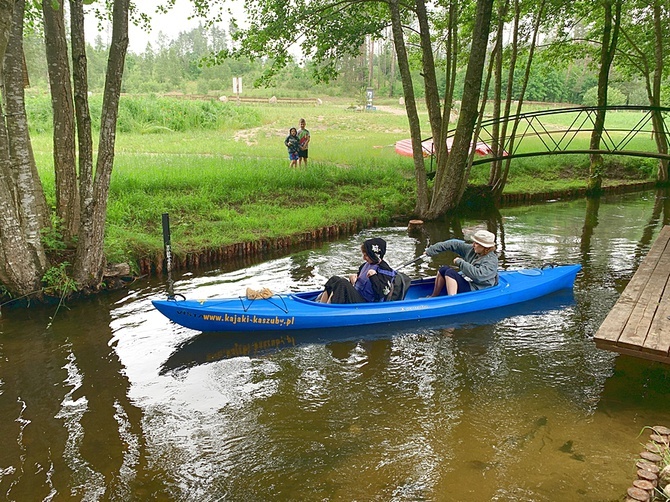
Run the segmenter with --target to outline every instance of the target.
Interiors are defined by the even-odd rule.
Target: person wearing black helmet
[[[323,303],[345,304],[352,303],[363,303],[384,301],[391,292],[392,288],[392,283],[395,273],[383,259],[386,252],[386,242],[380,238],[367,239],[362,245],[361,250],[365,261],[359,268],[357,274],[352,274],[347,278],[336,276],[331,277],[326,283],[323,291],[317,300]]]

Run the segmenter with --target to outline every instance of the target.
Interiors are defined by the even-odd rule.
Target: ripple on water
[[[535,500],[552,502],[614,500],[623,494],[631,478],[631,458],[639,449],[638,431],[645,425],[670,422],[666,393],[667,370],[596,349],[592,337],[649,246],[641,228],[650,218],[649,207],[634,199],[622,207],[602,202],[595,227],[583,201],[506,209],[496,223],[502,267],[515,268],[547,262],[580,262],[584,268],[570,297],[550,297],[527,304],[410,327],[380,327],[298,339],[274,351],[220,355],[230,341],[174,326],[151,307],[150,299],[165,296],[165,277],[154,283],[136,284],[107,306],[93,303],[55,319],[52,330],[45,334],[47,316],[2,322],[0,396],[10,409],[19,396],[33,415],[19,417],[65,431],[66,445],[48,436],[50,451],[64,451],[67,470],[54,461],[54,479],[61,479],[78,498],[102,498],[106,481],[93,465],[105,465],[105,454],[124,458],[117,482],[118,499],[147,499],[154,495],[176,500]],[[454,230],[487,227],[494,222],[466,218],[426,225],[425,233],[411,238],[403,228],[376,229],[262,263],[250,260],[240,268],[175,274],[175,291],[191,298],[243,295],[246,287],[266,286],[277,292],[320,288],[330,275],[353,272],[361,261],[360,242],[377,235],[389,241],[388,260],[393,266],[418,256],[428,243],[453,236]],[[82,418],[90,406],[114,414],[99,438],[118,437],[117,446],[105,444],[93,463],[81,452],[81,438],[96,431]],[[430,276],[450,258],[445,254],[428,263],[407,267],[413,277]],[[4,426],[4,445],[17,444],[14,416]],[[77,372],[90,382],[85,400],[74,393]],[[56,419],[48,389],[61,389]],[[35,457],[35,443],[26,439],[20,446]],[[32,360],[44,362],[38,379],[30,366]],[[106,364],[77,364],[96,359]],[[141,470],[147,481],[133,478]],[[30,389],[28,374],[38,383]]]

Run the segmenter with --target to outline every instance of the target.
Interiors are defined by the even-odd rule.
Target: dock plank
[[[594,337],[597,347],[651,360],[670,363],[670,226],[666,225],[661,230],[657,238],[612,309],[608,314]]]
[[[648,335],[642,348],[643,351],[659,354],[664,354],[670,357],[670,277],[666,283],[665,290],[660,300],[659,306],[657,310],[656,315],[650,327]]]
[[[667,283],[668,277],[667,273],[661,272],[664,270],[670,270],[670,254],[663,253],[653,267],[649,267],[648,279],[629,318],[627,323],[624,327],[619,338],[619,343],[624,346],[635,347],[642,347],[647,337],[648,333]],[[646,269],[642,272],[647,273]]]
[[[624,327],[630,322],[630,318],[643,292],[654,272],[658,261],[663,254],[670,239],[670,226],[664,226],[654,244],[634,275],[627,286],[599,329],[596,338],[606,341],[618,341],[621,336]]]
[[[609,312],[595,336],[597,340],[608,341],[613,343],[617,342],[621,334],[620,326],[625,326],[627,323],[636,303],[633,299],[628,298],[618,300],[613,309]]]

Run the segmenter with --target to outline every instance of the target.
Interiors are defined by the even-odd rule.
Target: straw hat
[[[471,240],[477,243],[486,248],[495,247],[495,235],[487,230],[478,230],[471,236]]]

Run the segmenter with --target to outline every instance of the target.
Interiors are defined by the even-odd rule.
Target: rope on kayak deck
[[[246,295],[247,299],[253,300],[258,299],[267,299],[273,296],[273,292],[265,287],[258,291],[248,287],[246,290]]]
[[[244,304],[244,297],[240,296],[239,298],[242,304],[243,311],[247,312],[255,300],[265,300],[288,315],[289,311],[284,299],[281,295],[276,295],[281,301],[282,305],[272,301],[273,296],[275,296],[273,292],[267,288],[263,287],[260,291],[253,290],[252,288],[246,288],[246,299],[250,300],[249,305]]]

